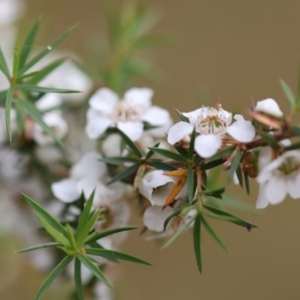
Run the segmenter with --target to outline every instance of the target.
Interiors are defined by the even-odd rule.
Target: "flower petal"
[[[255,136],[255,129],[250,121],[240,120],[239,120],[230,125],[227,129],[227,133],[232,136],[232,137],[238,141],[243,142],[248,142],[252,141]]]
[[[130,106],[136,107],[140,107],[143,112],[147,111],[151,106],[151,99],[153,95],[154,91],[148,88],[132,88],[125,92],[123,101]]]
[[[172,145],[173,145],[193,132],[193,131],[194,126],[186,122],[181,121],[173,125],[170,129],[168,133],[168,136],[167,141]]]
[[[299,173],[295,175],[297,176],[290,176],[287,181],[287,188],[288,192],[293,199],[297,199],[300,198],[300,173]]]
[[[106,130],[108,128],[112,125],[112,121],[109,119],[99,115],[88,119],[85,129],[87,136],[91,139],[96,139],[100,137]]]
[[[195,142],[195,146],[194,146],[196,151],[200,156],[204,158],[208,158],[215,154],[218,150],[222,144],[222,140],[221,136],[217,135],[208,134],[206,135],[200,135],[196,137]]]
[[[77,183],[75,179],[71,178],[67,178],[62,180],[58,182],[54,182],[51,186],[51,189],[55,197],[62,201],[66,203],[70,203],[76,200],[80,197],[80,193],[77,190]]]
[[[284,180],[280,177],[274,176],[274,174],[266,184],[265,189],[265,195],[267,199],[270,204],[278,204],[282,202],[286,196],[287,192],[287,186],[285,180]]]
[[[163,231],[164,227],[163,226],[166,219],[168,217],[172,214],[174,210],[170,207],[166,207],[163,211],[161,206],[152,206],[148,208],[147,208],[144,214],[143,220],[146,227],[151,230],[158,232],[159,232]]]
[[[108,116],[111,116],[114,112],[115,107],[118,102],[119,102],[119,98],[117,94],[107,88],[99,88],[101,89],[97,90],[95,94],[93,94],[89,101],[90,106],[97,111],[104,114]]]
[[[136,141],[137,140],[142,136],[143,130],[143,123],[141,122],[133,122],[127,121],[129,122],[119,122],[117,123],[117,127],[125,133],[132,141]]]
[[[260,101],[257,102],[255,109],[255,111],[260,112],[267,114],[272,115],[276,117],[281,117],[283,116],[283,112],[280,109],[277,103],[274,99],[270,98],[267,98],[267,99]]]
[[[258,196],[256,204],[256,208],[258,209],[262,209],[268,206],[269,203],[265,195],[265,187],[264,185],[260,185],[259,189]]]

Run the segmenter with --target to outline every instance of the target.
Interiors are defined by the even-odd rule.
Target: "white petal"
[[[186,122],[181,121],[173,125],[170,129],[168,133],[168,136],[167,141],[172,145],[173,145],[193,132],[193,131],[194,126]]]
[[[199,117],[199,115],[207,113],[208,109],[209,108],[204,107],[202,108],[200,108],[191,112],[183,113],[182,114],[189,119],[190,125],[191,123],[194,127],[195,126]]]
[[[285,180],[284,180],[280,177],[274,176],[266,183],[265,190],[265,195],[267,199],[270,204],[278,204],[282,202],[286,196],[287,192],[287,186]]]
[[[297,176],[290,176],[287,181],[287,188],[288,192],[293,199],[297,199],[300,198],[300,173],[299,173],[295,175]]]
[[[258,209],[262,209],[268,206],[269,203],[265,195],[265,187],[264,185],[260,185],[259,189],[258,196],[256,204],[256,208]]]
[[[260,101],[258,101],[255,108],[255,111],[264,113],[275,116],[276,117],[281,117],[283,116],[283,112],[280,109],[277,103],[274,99],[270,98]]]
[[[153,125],[163,125],[170,119],[170,115],[168,111],[164,109],[157,106],[151,106],[153,107],[149,108],[143,116],[143,121],[145,121]]]
[[[5,26],[10,25],[13,23],[22,16],[25,11],[25,5],[23,1],[13,0],[1,0],[0,3],[0,26]]]
[[[262,148],[261,147],[259,154],[258,160],[258,164],[259,170],[261,170],[266,166],[272,161],[272,152],[273,152],[271,147],[267,146]]]
[[[77,186],[76,187],[79,194],[84,193],[84,197],[87,199],[89,198],[93,191],[97,188],[98,184],[98,183],[97,179],[88,177],[90,178],[83,178],[77,182]],[[95,198],[94,196],[94,202],[95,200],[96,196]]]
[[[170,207],[166,207],[163,211],[161,206],[152,206],[148,208],[147,208],[144,214],[143,220],[146,227],[151,230],[158,232],[159,232],[163,231],[164,227],[163,229],[164,221],[175,211]]]
[[[135,106],[140,107],[143,112],[147,111],[150,108],[151,104],[151,99],[153,95],[153,90],[152,90],[148,88],[132,88],[125,92],[124,97],[124,102],[130,106]]]
[[[104,117],[98,116],[96,117],[95,117],[88,119],[87,124],[85,129],[87,136],[91,139],[96,139],[100,137],[106,130],[108,128],[111,126],[112,122],[110,119]]]
[[[75,164],[74,164],[71,170],[71,176],[75,178],[79,179],[83,177],[91,177],[96,179],[100,179],[105,173],[106,175],[107,169],[106,164],[105,164],[100,161],[101,157],[100,153],[94,152],[89,152],[80,158],[80,160]]]
[[[108,116],[111,116],[114,112],[115,107],[118,102],[119,102],[119,98],[117,94],[107,88],[100,88],[96,93],[92,95],[91,99],[89,101],[90,106],[94,109]]]
[[[142,136],[143,130],[143,123],[141,122],[133,122],[127,121],[129,122],[119,122],[117,123],[117,127],[125,133],[132,141],[136,141],[137,140]]]
[[[62,100],[59,94],[49,93],[47,93],[41,98],[37,101],[35,105],[38,110],[41,111],[45,111],[53,108],[58,107],[62,104]]]
[[[76,200],[80,197],[80,193],[77,190],[77,181],[71,178],[67,178],[62,180],[58,182],[56,182],[51,185],[51,189],[55,197],[62,201],[66,203],[70,203]]]
[[[232,137],[238,141],[243,142],[248,142],[252,141],[255,136],[255,130],[251,122],[249,121],[247,121],[239,120],[230,125],[227,129],[227,133],[231,135]]]
[[[222,140],[221,136],[217,135],[208,134],[206,135],[200,135],[196,137],[195,141],[195,145],[194,147],[196,151],[200,156],[204,158],[208,158],[215,154],[218,150],[222,144]]]

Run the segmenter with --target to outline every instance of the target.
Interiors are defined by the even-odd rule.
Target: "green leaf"
[[[300,128],[296,126],[292,125],[291,127],[290,125],[290,130],[295,134],[298,136],[300,136]]]
[[[110,287],[112,287],[112,283],[108,280],[104,274],[89,258],[84,255],[80,253],[78,253],[77,256],[80,261],[90,270],[93,275],[99,279],[105,284]]]
[[[25,99],[21,98],[19,98],[18,101],[19,105],[25,110],[27,111],[27,112],[35,122],[39,124],[42,128],[49,136],[53,138],[53,140],[57,142],[60,146],[61,145],[61,141],[57,138],[53,130],[49,127],[47,125],[43,120],[39,112],[30,102]]]
[[[38,54],[35,56],[30,60],[19,70],[18,75],[22,75],[23,74],[29,69],[42,59],[48,54],[56,48],[71,32],[75,29],[77,25],[75,25],[69,29],[64,33],[56,40],[50,45],[48,46]]]
[[[139,149],[129,137],[121,130],[117,128],[116,127],[117,132],[122,136],[123,140],[130,149],[137,157],[142,158],[143,155],[142,154],[140,150]]]
[[[116,228],[102,232],[96,232],[96,234],[91,234],[85,239],[84,244],[90,244],[98,240],[107,236],[109,236],[113,234],[125,231],[128,231],[137,229],[140,227],[134,226],[126,226],[128,227]]]
[[[131,175],[137,171],[140,165],[141,164],[137,163],[133,165],[127,168],[126,168],[120,172],[111,179],[108,184],[111,184],[115,182],[120,181],[126,178]]]
[[[45,248],[51,247],[55,247],[60,245],[60,243],[54,242],[50,242],[52,243],[48,243],[36,245],[29,247],[25,248],[15,252],[16,253],[23,253],[32,251]]]
[[[5,105],[5,119],[7,132],[9,140],[10,143],[12,139],[11,124],[11,108],[13,100],[14,92],[14,87],[12,86],[11,85],[7,93]]]
[[[187,183],[188,195],[188,201],[190,204],[193,200],[195,193],[195,177],[193,167],[190,165],[188,165]]]
[[[26,62],[28,57],[30,54],[37,32],[39,28],[40,22],[40,20],[37,20],[29,32],[25,40],[20,53],[19,68],[22,68]]]
[[[0,46],[0,72],[1,70],[10,82],[10,74],[5,58],[3,54],[2,48]]]
[[[35,85],[43,79],[58,67],[64,62],[65,62],[66,58],[61,58],[57,60],[56,60],[49,64],[45,66],[42,70],[33,73],[37,73],[31,79],[27,81],[27,84],[31,85]]]
[[[230,146],[230,147],[223,149],[219,151],[209,159],[209,162],[215,160],[228,157],[231,155],[235,148],[235,146]]]
[[[243,220],[233,215],[223,211],[216,208],[211,207],[207,205],[203,204],[203,207],[217,215],[220,216],[228,217],[228,221],[235,224],[246,228],[250,231],[253,228],[257,228],[258,226],[256,225]]]
[[[58,231],[47,222],[40,214],[36,212],[36,216],[41,224],[48,233],[58,242],[62,245],[67,248],[71,248],[71,245],[68,239],[65,237]]]
[[[17,74],[19,66],[19,61],[20,57],[19,52],[19,40],[17,37],[14,50],[13,67],[13,75]]]
[[[184,157],[179,154],[173,152],[165,149],[152,147],[149,147],[149,149],[156,153],[173,160],[178,161],[183,163],[187,163],[188,162],[188,158]]]
[[[196,132],[194,127],[192,134],[191,133],[191,138],[189,146],[189,149],[188,158],[191,160],[193,156],[194,152],[194,145],[196,136]]]
[[[136,163],[140,162],[140,160],[135,158],[127,157],[103,157],[99,160],[101,161],[108,164],[116,165],[120,165],[125,163],[126,162],[131,162]]]
[[[81,273],[81,264],[80,260],[76,257],[75,258],[74,275],[76,291],[78,300],[84,300],[83,288],[82,284]]]
[[[231,163],[228,173],[228,177],[227,181],[230,182],[232,181],[234,174],[237,170],[240,164],[240,163],[243,153],[242,151],[238,150],[235,155],[234,158]]]
[[[159,159],[158,159],[153,158],[148,161],[148,165],[152,166],[157,169],[168,171],[171,171],[176,170],[176,167],[173,166]]]
[[[243,189],[243,176],[241,166],[239,165],[236,171],[236,174],[240,185]]]
[[[178,109],[175,109],[176,112],[182,121],[185,122],[190,123],[188,118],[183,115]]]
[[[87,223],[89,219],[91,210],[93,203],[95,193],[95,189],[94,189],[89,198],[81,214],[78,225],[76,231],[75,236],[75,240],[77,240],[79,235],[80,235]]]
[[[266,132],[262,131],[259,131],[257,132],[264,140],[265,141],[273,148],[278,148],[278,142],[273,136]]]
[[[61,272],[66,268],[68,264],[72,261],[73,257],[71,256],[66,256],[52,271],[43,283],[39,289],[34,299],[35,300],[39,300],[45,292],[47,289]]]
[[[245,171],[244,174],[244,178],[246,190],[247,194],[250,195],[250,188],[249,177],[247,173]]]
[[[115,259],[128,261],[152,266],[153,265],[149,262],[131,255],[124,253],[112,250],[103,249],[87,248],[86,251],[86,253],[90,255],[94,255],[104,257],[108,259]]]
[[[188,157],[189,153],[186,149],[180,146],[174,146],[174,147],[179,154],[184,157]]]
[[[201,249],[201,217],[202,216],[198,215],[197,216],[195,219],[193,234],[194,250],[195,255],[198,268],[199,272],[202,273],[202,268]]]
[[[94,226],[97,221],[101,211],[99,210],[95,210],[91,215],[88,221],[85,223],[83,228],[82,229],[78,234],[76,238],[76,243],[78,247],[82,246],[84,242],[84,241],[89,234],[89,233]]]
[[[280,78],[280,83],[283,90],[290,103],[292,108],[294,108],[296,103],[296,100],[294,95],[292,91],[286,82],[281,79]]]
[[[227,247],[225,245],[215,232],[213,230],[202,215],[200,214],[201,221],[203,225],[212,238],[213,238],[218,245],[226,251],[228,251]]]
[[[16,86],[21,90],[26,91],[36,92],[43,93],[80,93],[80,91],[64,89],[60,89],[49,87],[44,87],[28,84],[20,84]]]
[[[150,150],[146,155],[145,159],[148,160],[156,153],[154,151]],[[160,142],[156,144],[152,147],[156,148],[159,147]]]
[[[162,249],[164,249],[171,245],[178,237],[186,231],[195,219],[197,215],[193,216],[189,221],[190,222],[188,222],[177,230],[175,234],[163,245]]]
[[[208,196],[212,196],[218,198],[222,198],[222,194],[225,192],[225,188],[215,188],[217,189],[209,190],[203,190],[202,189],[201,194]]]
[[[208,170],[216,167],[224,163],[225,161],[225,160],[221,158],[219,159],[215,159],[217,160],[210,161],[205,164],[201,166],[201,170]]]
[[[70,243],[73,250],[76,250],[77,249],[75,240],[73,231],[70,225],[67,222],[66,226],[68,237],[68,239]]]
[[[27,202],[33,209],[36,212],[42,217],[55,229],[59,232],[63,234],[66,238],[68,237],[67,233],[64,227],[53,217],[43,208],[37,203],[28,196],[22,193],[22,194]]]

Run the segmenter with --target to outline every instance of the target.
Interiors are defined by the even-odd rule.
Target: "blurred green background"
[[[220,96],[224,109],[245,112],[251,97],[256,101],[271,97],[278,101],[284,111],[288,112],[288,105],[279,84],[279,78],[283,78],[291,87],[295,88],[300,54],[299,21],[300,2],[292,0],[215,0],[205,1],[154,0],[145,2],[151,8],[162,14],[162,18],[155,30],[170,33],[176,42],[151,53],[151,59],[165,72],[159,83],[142,82],[138,85],[148,85],[155,90],[154,102],[170,110],[174,106],[183,111],[195,110],[200,104],[199,98],[208,100],[213,105]],[[155,263],[155,268],[125,263],[120,264],[116,284],[116,298],[120,300],[207,299],[259,300],[300,299],[300,202],[288,199],[283,204],[264,210],[262,216],[246,215],[249,221],[259,224],[260,228],[249,233],[242,228],[219,222],[211,223],[229,248],[228,254],[221,249],[204,232],[203,239],[203,251],[204,271],[202,276],[198,273],[193,252],[191,234],[186,234],[166,250],[161,251],[157,243],[146,241],[135,232],[130,234],[130,238],[122,245],[122,251],[137,255]],[[90,49],[99,44],[106,30],[105,16],[99,0],[27,0],[27,15],[21,22],[21,31],[25,32],[37,17],[42,15],[43,19],[39,42],[41,46],[52,40],[71,25],[80,22],[80,26],[59,48],[77,52],[86,63],[88,69],[93,70],[93,62],[89,53]],[[29,265],[25,256],[13,254],[20,246],[19,242],[1,238],[0,277],[0,299],[7,300],[19,299],[30,300],[44,277]],[[251,197],[237,187],[229,187],[243,202],[254,204],[257,196],[256,184],[253,180]],[[58,295],[54,285],[45,296],[45,299],[65,299],[65,295]],[[141,224],[140,216],[134,216],[130,225]],[[65,289],[71,288],[68,282]]]

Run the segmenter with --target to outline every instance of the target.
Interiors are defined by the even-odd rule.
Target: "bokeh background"
[[[171,110],[173,105],[183,111],[189,111],[198,107],[202,101],[213,104],[220,98],[225,109],[246,112],[252,96],[255,101],[271,97],[277,100],[284,111],[288,112],[288,104],[280,87],[279,78],[283,78],[295,91],[300,54],[299,21],[300,2],[292,0],[215,0],[205,1],[154,0],[143,2],[163,16],[155,31],[168,32],[173,38],[173,43],[150,53],[151,58],[164,72],[158,82],[138,82],[139,86],[148,85],[155,90],[154,102]],[[244,215],[248,219],[261,227],[249,233],[242,228],[219,222],[211,223],[229,248],[228,254],[219,248],[207,234],[203,235],[203,253],[204,271],[202,275],[197,272],[190,233],[177,240],[169,249],[162,251],[157,243],[146,241],[135,232],[130,234],[130,238],[123,244],[122,250],[147,259],[154,263],[156,267],[148,267],[126,263],[121,263],[116,284],[116,299],[122,300],[203,299],[263,300],[300,299],[300,202],[288,199],[280,205],[266,209],[262,215]],[[106,31],[105,17],[99,0],[27,0],[27,15],[20,23],[21,32],[25,32],[37,17],[42,16],[43,22],[38,45],[44,45],[76,22],[81,24],[61,47],[77,53],[87,63],[87,70],[93,71],[93,62],[89,54],[92,48],[99,44]],[[0,300],[30,300],[45,276],[33,268],[24,256],[12,253],[21,246],[18,240],[0,237]],[[254,204],[257,196],[256,182],[252,181],[251,197],[239,188],[229,186],[229,190],[245,203]],[[59,294],[54,285],[43,299],[66,299],[65,293]],[[140,216],[134,216],[131,225],[141,224]],[[73,287],[66,283],[64,293]]]

